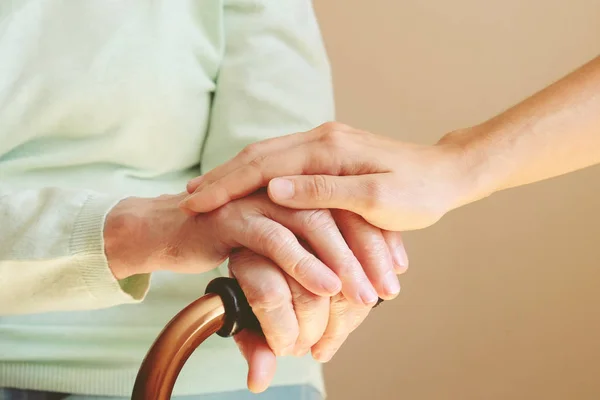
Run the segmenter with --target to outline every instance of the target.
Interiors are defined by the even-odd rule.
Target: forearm
[[[480,125],[463,131],[451,133],[442,139],[439,144],[457,145],[464,151],[465,171],[472,185],[471,193],[464,198],[464,203],[471,202],[497,191],[546,179],[587,167],[600,162],[600,56],[579,69],[552,85],[503,113]]]

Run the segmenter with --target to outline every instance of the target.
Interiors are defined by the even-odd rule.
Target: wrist
[[[490,153],[490,145],[491,141],[483,126],[475,126],[469,128],[453,131],[443,136],[435,146],[443,148],[447,152],[452,154],[456,177],[459,194],[450,208],[454,209],[487,197],[499,190],[501,183],[501,176],[494,167]]]
[[[130,197],[119,201],[107,215],[103,233],[105,254],[110,268],[116,279],[121,280],[139,274],[152,272],[147,264],[148,256],[144,250],[149,248],[149,244],[144,240],[145,224],[146,224],[144,216],[149,199]]]

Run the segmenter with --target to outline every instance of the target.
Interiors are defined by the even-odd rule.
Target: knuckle
[[[294,239],[293,235],[289,235],[287,231],[276,226],[270,226],[265,228],[256,236],[260,243],[264,253],[275,259],[279,255],[285,259],[288,255],[289,251],[288,249],[292,247],[292,243]],[[248,232],[253,235],[255,232]]]
[[[338,316],[342,315],[346,312],[349,307],[349,302],[341,293],[331,298],[330,307],[330,314],[333,316]]]
[[[292,264],[290,268],[290,275],[295,279],[300,282],[304,280],[309,274],[311,270],[315,270],[315,259],[310,255],[306,255],[301,257],[294,262]]]
[[[250,160],[256,158],[261,152],[262,145],[259,143],[253,143],[244,147],[240,153],[238,155],[239,158],[243,160]]]
[[[262,155],[258,155],[250,160],[248,163],[248,164],[251,168],[258,169],[260,170],[262,167],[267,157],[268,156]]]
[[[340,265],[337,271],[338,275],[346,279],[350,279],[354,281],[359,282],[363,285],[366,278],[364,274],[363,268],[358,260],[352,252],[353,251],[349,251],[340,257],[341,258]]]
[[[285,236],[281,234],[280,230],[273,225],[263,227],[258,237],[266,243],[268,244],[279,243],[283,240],[285,240]]]
[[[380,271],[391,270],[392,266],[391,261],[390,252],[387,245],[383,240],[378,240],[377,238],[369,241],[365,240],[364,243],[359,243],[356,247],[357,251],[359,251],[362,256],[361,260],[367,268],[371,269],[375,268],[376,271]]]
[[[337,329],[340,330],[344,330],[345,323],[347,314],[348,314],[348,310],[346,306],[340,307],[333,307],[333,304],[330,312],[331,316],[338,319]]]
[[[264,176],[263,171],[268,158],[266,155],[258,155],[247,162],[246,170],[245,171],[252,176],[256,176],[260,180],[264,180]]]
[[[290,232],[277,226],[273,226],[263,230],[259,235],[258,239],[265,255],[270,258],[282,260],[278,264],[285,269],[288,268],[287,273],[298,281],[302,281],[309,275],[311,270],[317,269],[316,258],[309,253],[305,252],[297,253],[298,245],[296,237]]]
[[[314,307],[318,305],[321,297],[304,290],[300,293],[295,293],[293,296],[293,301],[294,307],[297,313],[304,313],[312,311]]]
[[[326,132],[339,131],[345,131],[347,132],[352,130],[352,128],[348,125],[340,122],[334,121],[329,121],[327,122],[326,122],[321,125],[322,129]]]
[[[268,342],[271,346],[277,356],[284,356],[283,351],[287,348],[296,344],[299,334],[299,330],[297,326],[295,327],[288,327],[285,329],[269,332],[266,336]]]
[[[253,309],[260,314],[272,312],[272,311],[281,309],[291,302],[291,296],[289,291],[283,290],[282,285],[265,285],[263,286],[259,286],[250,290],[246,294],[249,303]]]
[[[335,222],[332,215],[330,211],[325,209],[317,209],[319,210],[302,211],[303,222],[304,230],[309,233],[312,232],[325,229],[329,229],[336,226]]]
[[[348,143],[348,137],[349,133],[347,131],[339,129],[327,129],[321,137],[321,140],[326,146],[334,148],[342,147]]]
[[[326,201],[331,199],[333,194],[333,189],[324,176],[320,175],[314,175],[313,178],[308,181],[308,186],[307,190],[314,199],[318,201]]]

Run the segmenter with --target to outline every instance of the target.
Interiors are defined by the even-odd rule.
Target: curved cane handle
[[[244,329],[251,329],[256,332],[262,333],[260,325],[240,287],[236,280],[231,278],[216,278],[207,285],[206,295],[195,301],[181,311],[169,322],[156,339],[143,361],[137,376],[132,393],[132,400],[169,400],[176,380],[187,359],[199,345],[211,335],[215,333],[223,337],[230,337]],[[376,306],[382,302],[381,298]]]

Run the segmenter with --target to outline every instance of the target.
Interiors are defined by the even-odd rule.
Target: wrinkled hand
[[[346,298],[355,304],[373,305],[379,296],[386,299],[396,297],[399,288],[395,271],[401,272],[408,266],[400,235],[373,228],[357,216],[338,217],[337,224],[329,210],[293,210],[279,206],[270,201],[265,193],[256,193],[228,204],[212,212],[191,217],[186,215],[178,208],[183,195],[163,196],[152,199],[128,198],[118,204],[107,217],[105,232],[105,248],[110,267],[118,280],[134,274],[165,270],[187,273],[200,273],[215,268],[225,260],[233,249],[246,248],[271,260],[307,290],[320,296],[333,296],[341,290]],[[316,254],[305,249],[301,243],[303,239]]]
[[[360,215],[377,227],[393,231],[403,231],[427,227],[441,218],[446,212],[460,205],[472,183],[465,180],[467,166],[464,161],[460,144],[445,140],[434,146],[412,144],[358,130],[339,123],[327,123],[310,131],[267,140],[250,145],[232,160],[193,180],[188,185],[188,192],[194,192],[180,206],[190,212],[208,212],[267,185],[270,198],[279,205],[300,209],[333,208],[348,210]]]
[[[185,215],[178,207],[183,195],[167,196],[151,199],[128,198],[118,204],[107,217],[105,236],[106,253],[111,267],[119,279],[138,273],[166,270],[188,273],[200,273],[216,267],[231,254],[230,268],[239,281],[263,328],[266,337],[254,337],[247,332],[240,335],[238,340],[249,363],[249,387],[255,391],[263,390],[271,380],[275,365],[275,355],[297,355],[312,351],[315,358],[325,362],[331,358],[350,332],[362,321],[379,296],[388,299],[395,297],[400,289],[396,274],[406,270],[408,263],[400,235],[375,228],[359,216],[343,210],[293,210],[273,204],[263,191],[228,204],[213,212],[190,217]],[[343,283],[343,294],[339,293],[338,275]],[[331,284],[323,285],[330,278],[335,290],[328,289]]]
[[[322,362],[328,361],[340,347],[351,332],[359,326],[369,313],[372,307],[350,304],[341,293],[331,298],[317,296],[305,289],[270,260],[246,249],[241,249],[232,253],[229,262],[230,273],[238,280],[254,312],[260,321],[265,337],[244,330],[234,337],[249,366],[248,379],[248,388],[254,392],[261,392],[268,387],[274,375],[276,367],[276,353],[271,349],[284,348],[280,355],[291,355],[302,356],[311,351],[314,358]]]

